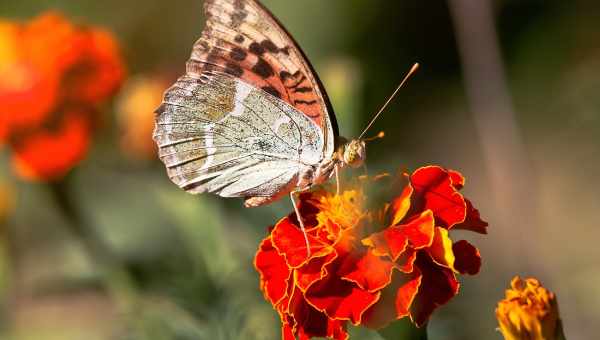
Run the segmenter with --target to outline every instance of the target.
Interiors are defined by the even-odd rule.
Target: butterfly
[[[166,166],[168,175],[173,182],[190,193],[210,192],[225,197],[243,197],[248,208],[268,204],[289,194],[302,228],[302,223],[294,195],[327,181],[345,167],[358,168],[364,163],[366,156],[365,139],[347,140],[339,135],[337,122],[325,89],[307,58],[293,38],[277,19],[258,0],[206,0],[204,6],[206,25],[201,36],[194,45],[191,56],[186,65],[186,74],[179,78],[165,93],[162,104],[156,111],[156,123],[153,137],[159,148],[159,157]]]

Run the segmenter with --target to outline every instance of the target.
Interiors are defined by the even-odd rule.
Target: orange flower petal
[[[414,270],[414,264],[418,251],[412,248],[407,248],[395,261],[396,265],[396,269],[397,269],[404,273],[412,273]]]
[[[413,188],[410,186],[406,186],[402,193],[402,194],[393,200],[390,207],[390,211],[392,215],[390,225],[395,226],[393,225],[399,224],[406,215],[409,210],[411,205],[410,198],[413,192]]]
[[[458,193],[452,182],[450,174],[444,169],[438,166],[429,166],[420,168],[411,175],[410,182],[414,189],[414,193],[412,197],[413,205],[412,210],[421,211],[429,209],[433,211],[437,225],[450,229],[456,224],[464,221],[466,217],[466,204],[462,195]],[[457,176],[455,172],[453,177]]]
[[[404,234],[410,242],[412,248],[416,249],[420,249],[428,246],[432,243],[434,234],[434,217],[431,210],[426,210],[418,217],[410,221],[409,223],[399,226]]]
[[[456,271],[454,268],[455,258],[452,241],[449,237],[448,230],[440,227],[436,227],[435,230],[433,241],[428,251],[433,261],[440,265]]]
[[[0,65],[0,110],[0,124],[7,130],[2,134],[6,137],[0,139],[6,139],[7,134],[12,133],[16,130],[27,129],[33,126],[37,126],[47,119],[56,104],[59,87],[59,78],[57,74],[53,72],[45,72],[35,65],[25,61],[20,61],[4,66]]]
[[[414,323],[419,327],[425,324],[435,309],[445,304],[458,293],[459,284],[453,272],[449,269],[440,266],[434,263],[426,252],[420,251],[417,257],[415,264],[422,274],[421,284],[417,295],[410,308],[410,316]]]
[[[483,234],[487,234],[487,229],[488,223],[481,219],[479,211],[473,207],[472,203],[469,200],[465,199],[466,205],[466,211],[467,209],[465,221],[452,227],[456,229],[468,230],[479,233]]]
[[[324,279],[314,284],[306,291],[305,296],[306,300],[313,306],[319,310],[324,311],[328,317],[339,320],[349,320],[356,325],[360,323],[363,313],[373,304],[379,299],[379,293],[370,293],[359,288],[355,283],[346,281],[334,275],[330,275]]]
[[[298,339],[309,339],[313,337],[327,337],[339,340],[345,340],[349,338],[345,329],[345,323],[341,320],[337,320],[330,318],[324,313],[320,311],[307,302],[298,291],[292,298],[290,312],[295,323],[292,334],[297,334]]]
[[[474,275],[478,273],[480,269],[481,265],[481,257],[478,249],[465,240],[457,241],[453,246],[453,252],[456,256],[456,260],[454,266],[459,273],[464,274]]]
[[[61,14],[57,12],[49,11],[35,18],[25,25],[22,34],[22,40],[20,45],[22,49],[23,57],[46,71],[52,70],[60,74],[68,71],[84,55],[85,45],[85,38],[83,33]]]
[[[293,327],[291,326],[287,323],[282,323],[282,340],[296,340],[296,336],[295,338]]]
[[[408,245],[408,240],[399,227],[390,227],[381,232],[373,234],[367,238],[362,240],[362,244],[373,249],[374,254],[380,256],[388,256],[394,261],[398,256],[404,252]]]
[[[404,251],[410,242],[411,247],[415,249],[420,249],[429,246],[433,240],[434,232],[434,219],[432,211],[428,210],[406,224],[392,226],[385,229],[381,232],[373,234],[368,238],[363,240],[363,244],[367,246],[373,247],[376,255],[387,255],[395,261]]]
[[[394,263],[381,257],[374,255],[373,252],[368,250],[362,254],[356,254],[345,257],[342,262],[336,274],[343,279],[356,283],[358,287],[369,292],[375,292],[385,287],[391,282],[392,276],[392,270],[394,267]]]
[[[378,329],[386,326],[393,321],[409,315],[409,309],[418,291],[421,281],[421,275],[418,270],[409,274],[395,272],[391,284],[381,291],[381,297],[378,302],[369,308],[365,313],[363,317],[363,324],[370,328]]]
[[[307,263],[298,268],[295,272],[295,283],[302,291],[306,291],[312,284],[321,279],[327,274],[326,265],[329,264],[337,258],[337,254],[333,252],[325,256],[311,258]]]
[[[293,224],[288,216],[277,223],[272,232],[272,243],[279,253],[283,255],[288,265],[293,268],[297,268],[305,264],[309,259],[323,256],[332,251],[332,248],[327,244],[307,233],[310,247],[310,258],[308,255],[305,238],[303,232],[297,225]]]
[[[86,46],[85,50],[86,54],[85,59],[81,59],[80,63],[73,72],[71,72],[66,82],[69,88],[65,91],[69,93],[73,100],[96,104],[105,100],[115,92],[121,85],[125,75],[125,68],[122,63],[119,48],[116,41],[110,33],[106,31],[98,29],[92,29],[86,33]]]
[[[448,169],[447,171],[450,177],[452,185],[456,190],[461,190],[463,187],[465,183],[465,179],[463,175],[457,171]]]
[[[73,112],[66,115],[58,127],[53,131],[41,131],[27,137],[14,147],[13,164],[18,175],[28,180],[54,180],[63,176],[83,159],[89,146],[90,134],[88,123],[85,113]]]
[[[272,245],[270,237],[263,240],[255,257],[254,264],[256,269],[260,275],[260,279],[261,289],[264,293],[266,299],[270,301],[273,305],[278,304],[286,295],[289,277],[291,273],[287,266],[284,258],[276,250]]]
[[[417,268],[414,272],[409,275],[403,277],[397,290],[396,298],[395,302],[396,310],[396,314],[397,318],[400,318],[409,315],[411,306],[418,292],[418,290],[421,284],[422,276]]]

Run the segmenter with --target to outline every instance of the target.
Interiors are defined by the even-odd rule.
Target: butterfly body
[[[324,89],[310,64],[296,43],[276,19],[257,0],[206,0],[205,5],[207,23],[201,38],[195,44],[184,75],[165,93],[163,103],[157,110],[154,138],[159,148],[159,156],[167,168],[168,175],[174,183],[191,193],[211,192],[224,197],[244,197],[248,207],[268,204],[291,192],[301,192],[329,180],[337,170],[347,165],[354,167],[359,166],[365,159],[364,142],[356,140],[347,143],[338,134],[337,123]]]

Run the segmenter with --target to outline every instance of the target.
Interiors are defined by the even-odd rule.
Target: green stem
[[[49,188],[58,207],[63,214],[67,221],[66,225],[68,229],[78,240],[84,247],[91,259],[99,268],[100,278],[102,286],[106,289],[108,293],[117,295],[126,292],[126,294],[134,299],[128,302],[132,304],[135,299],[134,285],[131,272],[119,262],[103,239],[87,220],[75,200],[71,190],[70,180],[67,176],[64,180],[49,183]],[[122,298],[119,300],[126,300],[128,299]]]
[[[378,330],[379,335],[386,340],[427,340],[427,334],[426,325],[419,328],[415,326],[410,322],[409,318],[404,318],[391,324],[385,328]]]
[[[101,263],[98,264],[107,265],[113,263],[112,255],[109,249],[100,236],[87,221],[78,205],[74,199],[71,191],[70,180],[69,176],[59,181],[50,182],[49,187],[52,195],[58,207],[67,221],[66,226],[71,233],[82,243],[93,260]]]
[[[564,331],[561,318],[557,322],[556,336],[556,340],[566,340],[566,338],[564,334]]]

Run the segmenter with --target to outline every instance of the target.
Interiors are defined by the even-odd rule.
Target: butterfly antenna
[[[406,75],[400,84],[377,113],[371,120],[370,122],[357,139],[361,139],[363,136],[377,119],[385,110],[409,78],[416,72],[419,67],[419,63],[415,63],[412,67],[411,69]]]
[[[380,131],[377,135],[367,138],[363,139],[364,142],[370,142],[376,140],[381,139],[385,137],[385,135],[384,131]]]

